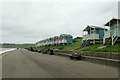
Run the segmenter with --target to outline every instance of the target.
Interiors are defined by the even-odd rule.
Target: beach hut
[[[38,42],[34,45],[37,47],[41,47],[42,45],[42,40]]]
[[[40,47],[40,41],[35,44],[36,47]]]
[[[95,45],[97,41],[97,44],[99,41],[99,43],[103,41],[104,34],[104,30],[107,31],[107,29],[105,29],[102,27],[95,26],[89,25],[83,30],[83,44],[82,42],[81,46],[85,46],[89,45],[91,41],[92,41]]]
[[[56,36],[42,40],[36,43],[36,47],[50,46],[56,46],[54,45],[60,46],[62,44],[71,44],[72,42],[72,36],[68,34],[61,34],[60,36]]]
[[[59,36],[54,37],[56,38],[55,44],[58,46],[60,45],[59,40]]]
[[[49,44],[49,39],[47,39],[49,38],[45,39],[45,46],[48,46]]]
[[[105,24],[104,26],[107,27],[105,26],[109,27],[109,30],[107,31],[105,31],[104,36],[105,34],[104,40],[104,44],[109,44],[114,45],[119,38],[120,40],[120,19],[116,19],[114,18],[112,19]]]
[[[73,42],[72,39],[73,37],[69,34],[61,34],[60,36],[61,40],[61,44],[71,44]]]
[[[51,46],[55,45],[54,44],[54,37],[52,37],[51,40]]]
[[[52,44],[52,38],[49,38],[49,44],[47,45],[51,46]]]

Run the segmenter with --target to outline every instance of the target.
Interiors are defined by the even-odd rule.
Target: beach
[[[11,51],[17,49],[15,48],[0,48],[0,54],[4,54],[3,53]]]

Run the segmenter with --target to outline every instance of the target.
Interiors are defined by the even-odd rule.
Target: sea
[[[3,53],[11,51],[17,49],[15,48],[0,48],[0,54],[4,54]]]

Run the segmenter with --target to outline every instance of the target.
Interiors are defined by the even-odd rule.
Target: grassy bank
[[[25,48],[34,47],[36,45],[32,44],[15,44],[5,43],[0,45],[2,46],[0,47],[5,48]]]
[[[98,51],[101,52],[120,52],[120,48],[119,50],[120,47],[120,44],[111,45],[107,45],[105,48],[99,49],[97,48],[104,45],[102,44],[94,44],[92,45],[91,45],[84,47],[80,49],[77,49],[77,51],[85,51],[98,52]]]
[[[67,50],[80,51],[86,51],[97,52],[95,51],[99,52],[97,51],[102,52],[120,52],[120,48],[119,50],[120,47],[120,44],[111,45],[107,45],[105,48],[99,49],[97,48],[104,45],[102,44],[95,44],[89,45],[85,47],[81,48],[79,48],[81,43],[82,43],[82,38],[78,38],[80,37],[73,39],[73,44],[66,45],[62,46],[52,46],[42,47],[38,47],[34,49],[54,49]]]

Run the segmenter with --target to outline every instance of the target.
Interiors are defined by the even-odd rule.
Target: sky
[[[54,36],[58,36],[61,34],[71,34],[74,38],[78,36],[82,37],[82,30],[89,25],[93,25],[101,27],[111,19],[114,18],[118,18],[118,4],[117,0],[115,1],[112,0],[104,2],[104,1],[98,2],[100,1],[94,1],[90,2],[86,1],[84,2],[76,0],[60,0],[56,1],[56,0],[35,1],[29,0],[31,1],[19,1],[21,0],[13,1],[15,0],[11,1],[5,0],[4,2],[0,3],[1,4],[0,7],[0,17],[2,18],[0,21],[1,22],[0,25],[2,25],[2,29],[0,31],[0,35],[2,38],[2,43],[35,43],[43,39],[49,38]],[[2,33],[2,37],[1,35]]]

